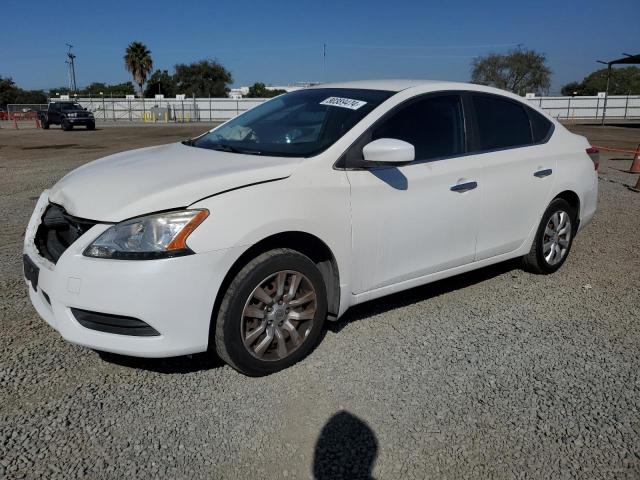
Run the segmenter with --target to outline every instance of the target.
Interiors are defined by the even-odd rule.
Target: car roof
[[[410,88],[420,86],[442,86],[449,85],[455,88],[472,85],[464,83],[433,80],[416,79],[380,79],[376,80],[363,80],[343,82],[318,84],[311,88],[342,88],[365,89],[394,91],[397,92]]]
[[[461,91],[482,92],[497,95],[511,99],[527,105],[550,118],[550,116],[542,111],[539,107],[530,104],[526,102],[525,98],[508,91],[489,86],[463,82],[417,79],[380,79],[378,80],[364,80],[334,83],[317,84],[310,88],[341,88],[381,90],[398,92],[409,89],[416,88],[422,91]]]

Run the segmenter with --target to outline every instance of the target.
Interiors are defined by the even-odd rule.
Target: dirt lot
[[[626,188],[638,178],[625,172],[631,159],[617,154],[603,155],[598,213],[593,223],[579,235],[567,263],[553,276],[536,276],[523,272],[514,261],[361,305],[328,330],[323,342],[304,362],[276,375],[258,379],[245,378],[207,354],[166,360],[142,360],[102,354],[66,343],[38,317],[28,301],[21,271],[22,234],[39,193],[76,166],[113,152],[174,141],[203,131],[206,126],[186,126],[104,127],[94,132],[78,131],[0,130],[0,219],[2,223],[0,268],[0,478],[343,478],[496,478],[640,478],[640,195]],[[640,141],[640,128],[573,126],[597,145],[634,149]]]

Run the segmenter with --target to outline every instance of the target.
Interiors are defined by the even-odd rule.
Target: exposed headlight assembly
[[[175,257],[194,253],[186,244],[186,239],[200,223],[206,219],[209,213],[205,208],[198,210],[185,210],[161,213],[130,219],[114,225],[105,231],[91,244],[84,250],[83,255],[90,257],[114,259],[141,260]]]

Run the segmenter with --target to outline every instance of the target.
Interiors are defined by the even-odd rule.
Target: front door
[[[458,94],[439,94],[420,97],[398,107],[375,125],[365,137],[365,143],[380,138],[393,138],[406,141],[415,146],[415,162],[398,167],[361,168],[346,171],[351,187],[353,273],[353,293],[360,293],[463,265],[474,260],[476,240],[477,221],[480,205],[481,171],[469,157],[464,156],[466,149],[463,104]],[[361,155],[362,142],[357,142],[355,146]]]

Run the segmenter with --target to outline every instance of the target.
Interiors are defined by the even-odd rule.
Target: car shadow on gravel
[[[518,259],[514,259],[448,278],[366,302],[351,308],[336,322],[326,322],[327,329],[334,333],[340,332],[348,323],[366,319],[372,316],[384,313],[388,311],[404,307],[480,283],[512,271],[521,269],[521,265]]]
[[[206,352],[197,354],[166,358],[147,358],[133,357],[104,352],[97,352],[101,359],[107,362],[117,365],[130,368],[146,370],[164,374],[182,374],[193,373],[221,367],[225,365],[215,352]]]

